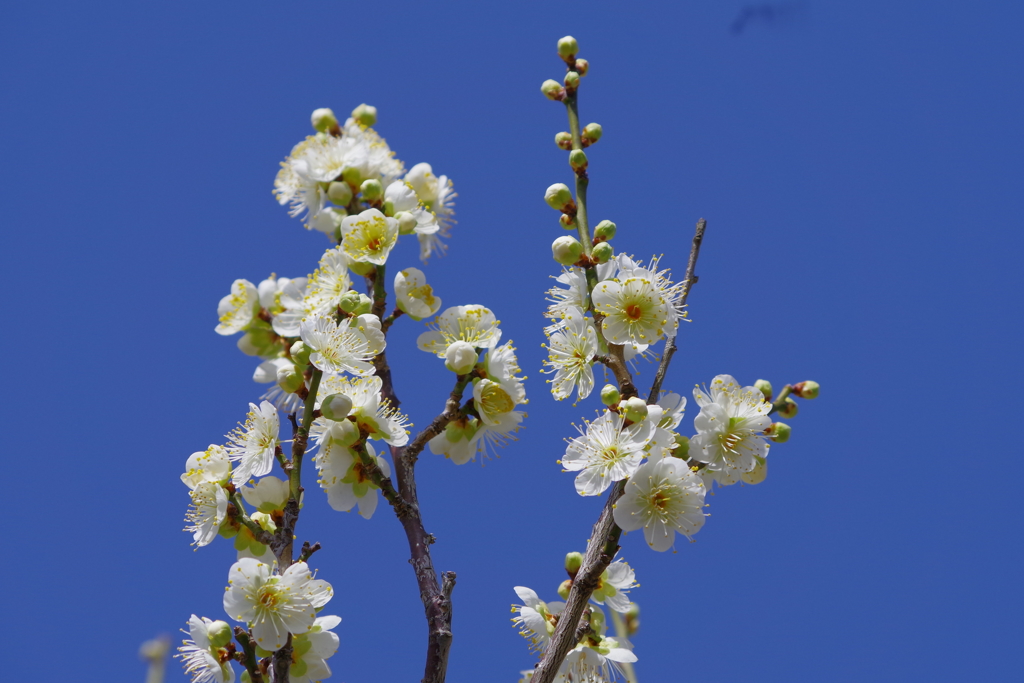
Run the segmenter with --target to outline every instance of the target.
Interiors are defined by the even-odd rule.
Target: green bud
[[[767,380],[759,379],[752,385],[762,392],[766,401],[771,401],[773,396],[773,389],[771,383]]]
[[[574,70],[582,77],[586,76],[589,70],[589,62],[584,59],[575,59]]]
[[[364,126],[371,126],[375,124],[377,120],[377,110],[375,107],[365,104],[361,104],[352,111],[351,115],[358,123]]]
[[[360,187],[363,199],[369,202],[374,202],[380,199],[383,195],[383,187],[380,181],[376,179],[368,179],[363,181]]]
[[[626,400],[624,404],[620,404],[620,410],[625,416],[629,420],[633,422],[639,422],[646,418],[648,413],[648,408],[646,403],[642,398],[634,396]]]
[[[555,144],[561,149],[568,151],[572,149],[572,138],[570,133],[563,131],[555,135]]]
[[[332,424],[328,433],[331,441],[338,443],[346,447],[353,445],[360,437],[359,429],[353,421],[346,419],[341,419],[336,421]]]
[[[351,201],[353,194],[350,186],[345,182],[332,182],[328,185],[327,194],[332,203],[339,206],[347,206]]]
[[[688,457],[690,443],[690,439],[684,435],[676,434],[674,438],[675,446],[672,451],[672,456],[683,459]]]
[[[580,77],[578,73],[574,71],[569,71],[564,78],[564,84],[567,89],[574,90],[579,86]]]
[[[339,307],[346,312],[351,313],[357,309],[361,304],[361,294],[354,290],[348,290],[339,298]]]
[[[587,168],[588,164],[588,160],[585,152],[581,149],[573,149],[569,155],[569,163],[573,170],[578,172]]]
[[[290,393],[294,392],[304,385],[305,382],[302,374],[296,371],[295,366],[287,367],[278,368],[277,377],[277,383],[285,392]]]
[[[328,108],[321,108],[313,111],[311,118],[311,122],[314,129],[318,132],[324,133],[338,124],[337,120],[332,110]]]
[[[554,260],[562,265],[570,266],[576,263],[584,253],[584,246],[577,240],[568,236],[563,236],[556,239],[552,244],[552,253]]]
[[[571,577],[575,577],[582,565],[584,558],[582,554],[578,552],[570,552],[565,556],[564,565],[566,570]]]
[[[557,44],[558,54],[564,59],[568,60],[575,57],[579,49],[578,43],[574,37],[570,36],[566,36],[560,39],[559,39]]]
[[[221,648],[226,646],[233,639],[233,632],[230,626],[224,621],[217,620],[208,625],[208,636],[211,646],[215,648]]]
[[[549,186],[545,193],[545,201],[554,209],[562,211],[570,207],[574,207],[575,205],[572,194],[568,187],[560,182]]]
[[[792,392],[801,398],[810,400],[818,397],[820,388],[820,386],[817,382],[811,381],[804,381],[797,384],[792,387]]]
[[[341,421],[346,419],[352,408],[352,399],[343,393],[336,393],[328,396],[322,401],[320,409],[323,416],[332,421]]]
[[[602,220],[595,228],[594,234],[595,236],[595,240],[607,241],[613,239],[616,233],[616,224],[607,220]]]
[[[791,433],[791,428],[788,424],[781,422],[775,422],[765,430],[765,434],[773,441],[777,443],[784,443],[789,440]]]
[[[310,348],[300,340],[293,343],[289,350],[290,355],[294,363],[298,366],[304,366],[308,364],[310,354],[313,349]]]
[[[571,215],[567,214],[561,214],[559,218],[560,225],[565,229],[571,231],[577,229],[577,225],[575,217]],[[258,355],[256,354],[249,354],[252,355]]]
[[[393,216],[399,221],[399,232],[403,235],[413,234],[414,230],[418,223],[416,218],[409,212],[402,211]]]
[[[352,186],[357,186],[361,183],[362,179],[361,173],[359,169],[354,167],[348,167],[343,169],[341,178]]]
[[[605,263],[614,256],[614,248],[607,242],[600,242],[592,248],[592,257],[599,263]]]
[[[598,123],[590,123],[585,126],[582,132],[582,136],[590,141],[591,144],[597,142],[603,134],[603,129]]]
[[[571,589],[572,584],[572,580],[567,579],[561,583],[557,591],[558,595],[564,600],[567,600]]]
[[[790,419],[796,416],[798,412],[798,404],[791,398],[787,397],[782,406],[777,412],[784,418]]]
[[[542,83],[541,90],[542,93],[551,100],[558,101],[564,98],[565,92],[563,86],[553,79],[548,79]]]
[[[754,469],[749,472],[742,473],[740,477],[743,482],[752,485],[757,485],[765,480],[767,473],[767,460],[762,458],[758,458]]]
[[[595,609],[591,612],[590,621],[591,629],[599,634],[604,626],[605,620],[603,612],[599,609]]]
[[[349,269],[354,273],[361,276],[365,276],[375,272],[376,268],[374,264],[363,262],[353,262],[349,264]]]
[[[606,384],[602,389],[600,393],[600,397],[603,404],[610,407],[618,404],[620,400],[620,394],[618,388],[611,384]]]

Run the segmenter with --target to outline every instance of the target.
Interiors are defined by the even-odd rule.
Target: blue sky
[[[1016,430],[1021,409],[1021,223],[1024,173],[1022,8],[1017,2],[807,2],[774,21],[752,20],[739,34],[729,30],[743,2],[431,4],[253,3],[25,3],[8,6],[0,29],[0,189],[4,205],[2,266],[13,295],[5,313],[6,539],[4,641],[15,653],[4,667],[11,680],[141,680],[140,641],[182,627],[191,612],[217,618],[233,550],[222,542],[192,553],[181,520],[189,498],[177,478],[189,453],[221,440],[257,395],[251,360],[214,332],[216,304],[234,279],[309,273],[327,243],[278,208],[269,191],[279,161],[308,131],[309,112],[324,105],[344,113],[363,101],[379,107],[381,132],[407,166],[425,160],[455,181],[458,221],[448,256],[425,269],[445,304],[483,303],[497,312],[529,378],[530,414],[519,441],[481,469],[424,456],[419,469],[421,499],[438,569],[458,572],[450,681],[513,680],[532,660],[507,619],[517,583],[554,598],[565,551],[582,549],[601,502],[581,499],[555,463],[575,422],[592,415],[597,403],[555,403],[539,372],[550,241],[562,233],[542,198],[546,186],[572,177],[551,138],[566,127],[564,109],[539,95],[539,83],[560,73],[554,41],[572,32],[592,67],[581,92],[581,117],[604,125],[605,137],[591,150],[591,215],[618,223],[617,248],[683,271],[694,221],[707,217],[708,230],[686,326],[666,387],[683,393],[723,372],[746,382],[818,380],[823,397],[802,406],[790,443],[774,448],[767,482],[718,492],[696,543],[656,555],[631,533],[622,552],[638,573],[643,628],[635,640],[640,680],[763,681],[1008,680],[1020,669],[1014,653],[1022,634],[1021,543]],[[326,546],[312,562],[334,587],[342,649],[332,661],[336,681],[410,681],[421,676],[426,632],[401,529],[384,506],[371,521],[332,511],[312,489],[298,536]],[[442,408],[448,371],[413,345],[422,326],[405,319],[388,338],[400,395],[414,422],[423,426]],[[411,247],[392,258],[415,266]],[[649,384],[655,366],[642,365],[640,381]],[[186,680],[172,664],[168,681]]]

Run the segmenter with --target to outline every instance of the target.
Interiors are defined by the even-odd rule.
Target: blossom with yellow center
[[[434,295],[432,288],[427,282],[423,272],[415,268],[407,268],[396,275],[394,281],[394,289],[398,307],[413,319],[418,321],[437,312],[442,302],[440,298]]]
[[[665,551],[672,546],[677,532],[689,538],[702,528],[705,518],[703,511],[705,489],[702,480],[692,472],[683,460],[672,457],[648,461],[637,470],[626,485],[623,495],[616,503],[613,514],[616,524],[626,532],[643,528],[645,538],[649,546],[658,552]]]
[[[389,254],[397,242],[399,231],[398,220],[384,215],[379,210],[370,208],[354,216],[347,216],[343,219],[341,227],[342,237],[342,249],[353,261],[384,265]]]
[[[606,340],[613,344],[651,344],[662,338],[669,317],[668,304],[652,280],[642,277],[629,277],[621,281],[609,280],[599,282],[593,291],[592,298],[596,311],[604,316],[602,327]]]
[[[478,348],[491,348],[499,341],[502,333],[498,327],[499,323],[491,310],[481,305],[450,306],[430,325],[433,329],[421,334],[417,340],[417,346],[422,350],[433,353],[443,359],[449,345],[458,340],[465,341]]]
[[[247,280],[243,279],[237,279],[232,284],[230,293],[220,300],[217,311],[219,322],[215,329],[216,333],[227,336],[232,335],[243,330],[251,324],[260,307],[259,298],[257,287]]]
[[[720,484],[729,485],[738,482],[742,475],[751,471],[767,456],[770,445],[764,432],[771,424],[770,416],[771,404],[765,401],[761,391],[753,387],[741,387],[730,375],[718,375],[712,382],[710,391],[695,387],[694,396],[702,411],[693,421],[698,434],[690,440],[690,458],[706,464],[705,473]]]
[[[627,425],[623,417],[607,410],[599,418],[588,424],[585,432],[581,429],[581,435],[570,442],[561,462],[566,471],[579,471],[575,481],[577,493],[584,496],[598,495],[607,489],[611,483],[629,477],[637,470],[646,454],[644,448],[654,436],[654,423],[647,419]]]

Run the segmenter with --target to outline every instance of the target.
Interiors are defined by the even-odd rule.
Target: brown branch
[[[684,307],[692,287],[699,279],[695,274],[695,269],[706,227],[706,220],[702,218],[697,222],[694,236],[692,242],[686,273],[683,290],[679,303],[680,310]],[[670,362],[677,349],[676,339],[678,334],[678,328],[667,338],[665,348],[647,400],[649,404],[656,403],[659,398],[660,391]]]
[[[622,531],[614,522],[612,512],[615,504],[624,491],[625,480],[614,484],[604,507],[592,531],[582,566],[574,579],[565,605],[543,658],[536,668],[531,683],[552,683],[562,662],[571,649],[579,643],[578,633],[584,629],[581,620],[590,598],[597,586],[602,574],[612,561],[619,548],[618,541]]]

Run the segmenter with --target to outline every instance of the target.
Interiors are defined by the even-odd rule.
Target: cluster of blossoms
[[[287,656],[289,681],[318,681],[331,675],[325,660],[337,650],[339,617],[317,615],[332,594],[328,583],[313,578],[305,561],[317,549],[305,546],[298,562],[291,551],[295,524],[302,506],[301,459],[311,450],[320,486],[333,510],[357,512],[368,520],[377,508],[380,490],[390,491],[392,466],[383,454],[410,445],[409,419],[398,411],[385,359],[388,329],[403,314],[418,322],[439,313],[442,304],[421,270],[409,266],[391,277],[396,308],[387,316],[385,268],[401,235],[417,235],[421,260],[443,252],[453,217],[453,184],[444,176],[436,177],[429,164],[416,164],[408,172],[373,128],[377,110],[362,104],[342,126],[327,108],[313,112],[314,134],[294,147],[275,180],[275,197],[308,227],[323,232],[335,242],[323,254],[315,271],[302,278],[270,277],[258,283],[238,278],[218,304],[218,335],[240,335],[237,348],[260,361],[253,374],[254,382],[270,386],[225,440],[189,457],[182,479],[192,494],[185,522],[196,546],[206,546],[218,536],[233,539],[238,561],[232,566],[223,605],[229,617],[246,625],[234,631],[242,650],[236,650],[228,624],[192,616],[188,639],[179,654],[194,681],[233,681],[232,659],[243,663],[251,679],[253,658],[265,658],[259,668],[280,670],[278,659]],[[512,343],[499,344],[502,334],[492,311],[480,305],[448,307],[419,338],[418,347],[441,358],[456,375],[456,391],[472,390],[472,399],[452,413],[445,429],[424,436],[421,444],[461,465],[513,438],[525,414],[514,409],[527,401]],[[281,441],[281,413],[292,423],[293,439]],[[355,290],[354,282],[365,278],[368,295]],[[280,464],[285,480],[270,474]]]
[[[620,615],[636,614],[638,610],[626,594],[636,585],[633,569],[621,559],[605,568],[591,597],[594,604],[590,605],[585,628],[579,641],[562,662],[556,680],[569,682],[584,681],[604,681],[621,672],[621,665],[637,661],[629,640],[621,636],[613,637],[606,634],[605,614],[598,605],[607,607]],[[515,591],[523,603],[512,605],[513,611],[517,616],[512,619],[520,634],[529,641],[531,649],[542,654],[546,651],[566,604],[560,601],[543,602],[533,589],[517,586]],[[565,565],[570,577],[558,589],[559,596],[565,599],[582,562],[582,554],[576,552],[567,554]],[[532,675],[532,671],[523,671],[524,679],[528,681]],[[616,614],[615,620],[623,619]]]
[[[575,94],[590,65],[577,57],[578,43],[568,36],[559,41],[558,51],[568,70],[563,81],[546,80],[541,89],[548,98],[566,103],[572,131],[556,134],[556,146],[569,152],[569,164],[576,177],[576,198],[566,184],[553,184],[545,192],[545,202],[559,213],[559,224],[579,237],[561,236],[552,243],[552,258],[562,267],[547,293],[547,372],[552,396],[559,401],[574,396],[579,403],[595,392],[594,364],[604,365],[617,379],[599,392],[603,407],[594,420],[584,422],[559,461],[565,471],[574,472],[577,494],[596,497],[614,486],[609,498],[613,536],[591,537],[606,558],[608,542],[618,548],[618,532],[642,530],[647,545],[659,553],[674,547],[677,533],[691,540],[705,523],[705,497],[714,485],[757,484],[765,479],[769,444],[788,440],[790,428],[770,418],[773,411],[791,417],[797,409],[789,394],[814,399],[819,387],[811,381],[787,387],[773,404],[771,384],[763,380],[746,387],[727,374],[714,377],[709,389],[699,387],[692,392],[700,411],[693,422],[695,434],[685,435],[682,427],[687,398],[661,388],[682,320],[688,320],[684,307],[691,281],[674,282],[656,257],[646,263],[616,252],[611,243],[619,228],[607,219],[589,229],[584,193],[589,181],[587,149],[603,136],[598,123],[580,128]],[[516,625],[542,658],[543,680],[602,682],[623,672],[636,658],[622,628],[614,639],[604,635],[603,613],[592,605],[580,612],[589,600],[626,614],[633,607],[624,592],[635,584],[633,570],[620,561],[605,565],[593,593],[571,592],[584,558],[578,553],[570,553],[565,564],[571,578],[558,589],[561,598],[577,597],[572,620],[581,620],[579,631],[563,628],[566,640],[584,632],[556,671],[543,657],[568,603],[541,601],[531,589],[514,588],[524,604],[514,606]],[[660,366],[648,400],[638,395],[628,365],[636,356],[657,355],[655,348],[664,339]],[[689,266],[694,266],[705,226],[699,222]],[[533,671],[526,671],[522,681],[532,680]]]

